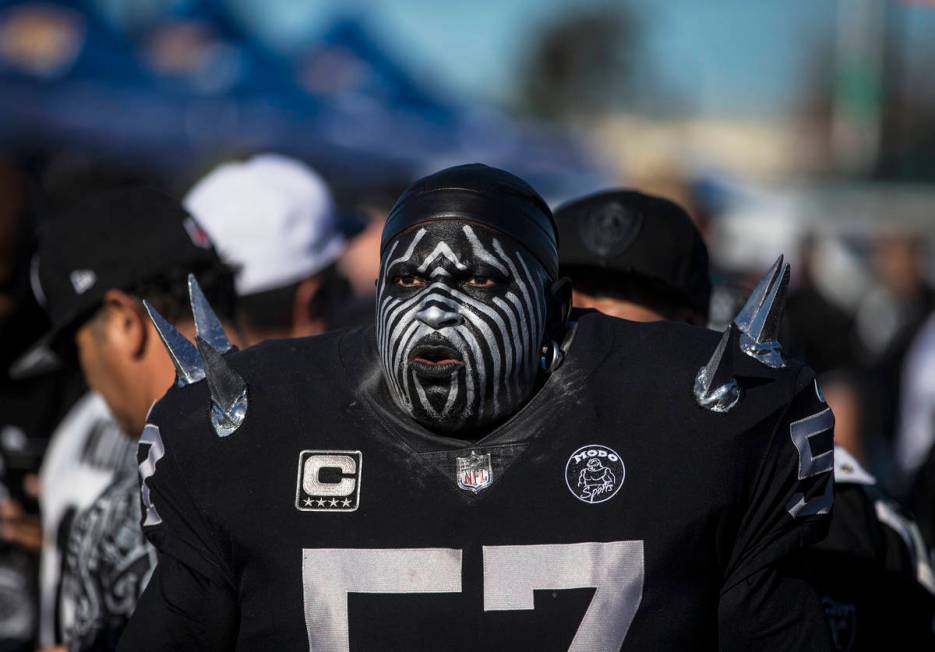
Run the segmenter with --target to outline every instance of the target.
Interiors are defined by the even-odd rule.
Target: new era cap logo
[[[90,270],[76,270],[70,273],[70,281],[76,293],[80,295],[84,293],[92,287],[96,281],[96,274]]]
[[[192,218],[186,218],[183,222],[183,226],[193,243],[198,247],[204,249],[209,249],[211,246],[211,241],[206,231]]]

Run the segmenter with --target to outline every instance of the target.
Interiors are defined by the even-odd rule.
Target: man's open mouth
[[[455,373],[463,367],[464,363],[460,352],[452,346],[444,344],[420,344],[413,348],[409,362],[411,368],[421,376],[429,378],[446,378]]]

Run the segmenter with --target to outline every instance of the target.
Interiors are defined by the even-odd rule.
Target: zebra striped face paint
[[[404,233],[388,245],[383,259],[377,295],[377,345],[390,392],[398,405],[421,424],[440,431],[470,430],[489,426],[511,415],[528,399],[534,388],[546,322],[548,277],[541,264],[525,250],[484,227],[452,221],[432,223]]]

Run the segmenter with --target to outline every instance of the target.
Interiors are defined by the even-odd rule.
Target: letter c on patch
[[[302,488],[307,494],[321,496],[348,496],[354,493],[357,482],[356,478],[357,466],[356,460],[351,456],[339,454],[319,454],[308,457],[304,465],[303,471]],[[339,469],[343,477],[337,482],[328,483],[320,481],[320,471],[329,468]]]

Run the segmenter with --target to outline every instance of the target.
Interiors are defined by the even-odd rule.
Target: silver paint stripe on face
[[[514,306],[519,317],[519,321],[522,337],[523,349],[527,351],[536,351],[536,347],[533,343],[535,336],[533,332],[530,328],[530,320],[524,309],[524,305],[520,298],[512,292],[507,294],[507,298]],[[529,360],[530,356],[523,356],[521,372],[528,373]],[[532,356],[533,362],[537,356]]]
[[[477,258],[493,267],[505,276],[509,276],[507,269],[500,260],[499,260],[485,248],[469,225],[465,225],[462,230],[466,235],[472,248],[474,254]]]
[[[401,338],[397,339],[398,347],[394,354],[391,364],[387,366],[385,361],[386,375],[394,392],[410,411],[412,407],[412,399],[409,389],[408,375],[413,375],[413,383],[418,381],[408,368],[408,361],[412,350],[421,337],[434,331],[412,317],[419,307],[417,306],[410,310],[412,322],[404,319],[400,323],[409,323],[409,327],[403,333]],[[443,329],[445,338],[450,339],[453,346],[457,346],[459,340],[463,345],[461,349],[468,347],[475,357],[480,356],[479,346],[472,333],[468,333],[470,340],[464,337],[456,331],[450,328]],[[474,366],[469,353],[465,358],[468,398],[468,405],[473,406],[472,400],[475,394],[473,370]],[[429,403],[422,403],[425,408],[433,413],[436,413]],[[447,404],[453,404],[456,398],[449,393]]]
[[[537,351],[539,343],[532,341],[533,333],[541,334],[543,333],[538,312],[535,308],[533,300],[530,296],[530,290],[534,286],[528,285],[530,278],[524,283],[517,268],[510,258],[507,256],[498,240],[494,239],[493,244],[494,248],[501,257],[506,261],[520,290],[525,308],[525,314],[533,320],[534,327],[531,331],[529,344],[532,349]],[[522,254],[518,252],[517,257],[521,258]]]
[[[419,266],[418,271],[436,280],[404,301],[384,294],[392,265],[411,260],[415,252],[414,242],[424,236],[423,230],[417,233],[401,258],[390,258],[399,242],[394,243],[381,277],[376,335],[385,373],[394,397],[406,411],[412,412],[415,400],[432,418],[440,416],[455,405],[458,396],[450,392],[440,413],[429,401],[421,380],[408,368],[412,348],[428,334],[437,333],[456,345],[451,334],[458,333],[466,368],[465,383],[452,388],[468,394],[463,417],[490,411],[498,415],[503,402],[510,405],[521,398],[521,384],[536,371],[542,329],[545,321],[544,298],[540,297],[537,284],[542,282],[542,272],[534,266],[535,275],[520,251],[515,253],[516,262],[507,255],[499,241],[493,240],[495,254],[488,251],[470,226],[461,228],[468,240],[473,256],[511,278],[522,298],[511,292],[488,303],[479,301],[449,284],[450,273],[441,266],[431,269],[431,265],[441,257],[459,269],[467,269],[467,265],[458,258],[447,243],[437,243],[432,252]],[[440,327],[419,321],[415,314],[431,308],[434,303],[456,313],[464,320],[461,325]],[[492,406],[484,404],[489,398]]]
[[[467,353],[464,357],[465,368],[466,414],[472,414],[475,407],[475,400],[479,406],[483,404],[483,395],[478,398],[478,394],[482,394],[482,388],[478,387],[475,370],[479,365],[483,365],[483,358],[478,359],[479,351],[473,334],[468,333],[471,338],[470,342],[464,333],[452,329],[446,335],[456,347],[460,346],[462,350],[467,349]],[[449,402],[455,400],[449,397]]]
[[[432,252],[420,265],[417,270],[420,274],[424,274],[435,262],[440,256],[447,260],[459,270],[465,270],[467,266],[463,264],[447,243],[442,241],[438,243]]]
[[[513,369],[517,371],[524,369],[522,351],[526,348],[523,344],[523,340],[517,322],[517,316],[512,306],[498,297],[494,297],[493,302],[506,316],[509,324],[511,340],[513,344]],[[518,377],[513,380],[518,383]]]
[[[420,328],[414,338],[406,344],[405,351],[399,362],[401,373],[407,372],[411,376],[414,383],[420,382],[414,372],[409,370],[408,361],[416,342],[423,336],[436,332],[442,335],[455,347],[464,352],[465,374],[468,394],[466,408],[469,414],[483,410],[485,399],[482,391],[477,391],[484,385],[486,376],[483,350],[474,333],[466,329],[447,328],[436,331],[416,321]],[[478,405],[473,404],[476,398]]]
[[[416,335],[419,330],[420,326],[419,322],[413,321],[400,337],[398,349],[394,355],[393,362],[391,370],[398,370],[393,372],[392,380],[396,391],[403,399],[407,407],[411,409],[413,404],[406,380],[407,369],[406,362],[410,353],[416,342]]]
[[[536,287],[542,284],[543,278],[534,278],[527,265],[525,258],[521,252],[517,252],[517,257],[524,270],[536,307],[536,311],[534,315],[536,319],[537,332],[541,333],[544,332],[544,324],[546,316],[546,309],[543,304],[544,300],[540,292],[535,291]]]
[[[378,304],[386,283],[386,279],[385,272],[392,263],[388,262],[392,259],[392,255],[398,247],[400,241],[396,240],[391,244],[390,249],[386,254],[385,261],[381,264],[376,298]],[[377,323],[379,324],[379,319]]]
[[[441,411],[436,410],[429,400],[421,383],[415,377],[413,380],[420,402],[425,410],[430,414],[436,418],[445,418],[449,416],[451,409],[456,401],[459,388],[459,380],[456,374],[452,379],[451,386],[450,384],[446,402]]]
[[[416,334],[412,329],[412,325],[420,323],[414,319],[414,313],[433,302],[441,304],[462,314],[482,335],[487,342],[494,369],[494,376],[504,378],[500,371],[500,347],[510,346],[507,327],[502,318],[488,306],[477,301],[465,294],[440,283],[433,283],[422,292],[430,292],[427,296],[422,293],[394,309],[389,316],[391,327],[383,337],[384,350],[388,349],[389,339],[394,339],[399,343],[387,370],[398,370],[407,363]],[[471,349],[478,364],[478,369],[483,371],[481,348],[475,337],[469,332],[464,339]],[[472,310],[462,310],[465,304],[473,308],[496,323],[504,344],[498,345],[497,340],[488,324]],[[407,398],[407,406],[412,404],[403,380],[397,372],[395,375],[403,387],[402,392]],[[398,323],[409,323],[410,327],[399,336]],[[481,373],[478,382],[482,385],[486,380],[486,373]],[[483,409],[483,395],[477,410]],[[406,307],[410,308],[406,313],[402,312]],[[512,356],[512,347],[507,354]],[[432,331],[428,330],[423,335]]]
[[[459,312],[472,323],[485,339],[491,356],[493,367],[493,377],[498,378],[506,386],[507,370],[512,370],[512,349],[509,339],[509,333],[506,325],[501,316],[488,306],[459,291],[446,287],[441,290],[451,295],[454,299],[450,299],[436,293],[427,298],[426,303],[434,301]],[[485,316],[496,324],[500,336],[498,339],[488,323],[477,313]],[[503,356],[507,357],[508,365],[502,369],[501,350],[503,350]],[[461,310],[462,306],[468,306],[474,310]],[[497,409],[496,396],[493,409]]]
[[[488,305],[477,301],[462,292],[445,287],[441,291],[450,294],[454,300],[435,295],[431,298],[456,311],[462,304],[474,309],[479,315],[470,310],[460,311],[482,335],[486,341],[493,365],[493,381],[498,378],[507,391],[507,401],[515,389],[509,386],[516,383],[513,372],[513,347],[509,335],[508,327],[499,313]],[[494,411],[499,409],[498,393],[494,392]],[[499,333],[494,333],[484,317],[493,322]],[[478,382],[484,383],[487,378],[481,377]],[[505,366],[501,359],[501,352],[506,361]],[[476,351],[475,356],[480,358],[480,352]]]
[[[378,294],[381,294],[385,286],[388,274],[388,270],[397,264],[410,260],[418,244],[427,233],[426,229],[421,228],[416,234],[403,255],[397,259],[392,259],[392,254],[398,245],[399,241],[394,242],[385,259],[387,262],[382,266],[380,275],[381,283]]]

